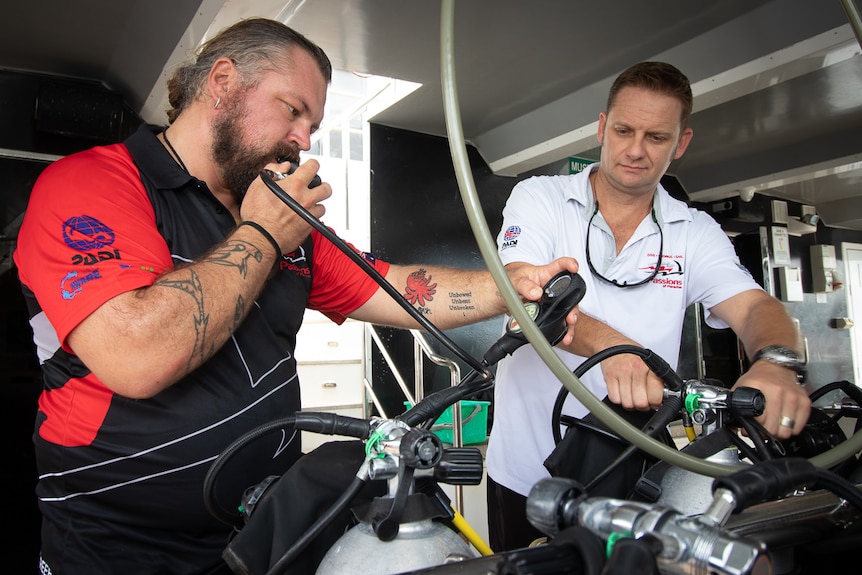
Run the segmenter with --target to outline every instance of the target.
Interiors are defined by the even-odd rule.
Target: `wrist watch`
[[[799,382],[804,381],[805,371],[805,363],[799,355],[794,349],[777,345],[770,345],[761,349],[754,354],[751,359],[751,365],[760,360],[764,360],[769,362],[795,371]]]

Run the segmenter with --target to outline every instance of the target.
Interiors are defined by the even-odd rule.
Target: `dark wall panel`
[[[448,265],[472,269],[487,269],[473,234],[460,194],[447,139],[374,125],[371,131],[371,164],[372,168],[371,197],[371,247],[377,256],[395,263]],[[495,237],[502,223],[502,208],[517,179],[495,176],[474,149],[470,148],[468,154],[478,195],[490,233]],[[474,325],[448,331],[447,335],[460,347],[480,360],[488,348],[501,334],[503,319],[498,318]],[[413,366],[413,343],[408,333],[388,329],[379,330],[401,373],[408,382],[412,382]],[[374,364],[374,384],[383,397],[387,414],[391,416],[403,410],[401,394],[383,361],[375,353]],[[448,370],[442,368],[435,370],[431,392],[449,384]],[[455,357],[440,345],[439,351],[448,357]],[[466,366],[461,364],[462,375],[466,374]]]
[[[93,81],[75,80],[33,73],[0,71],[0,148],[51,155],[65,155],[97,145],[120,141],[135,130],[142,122],[135,112],[126,104],[120,95]]]
[[[13,462],[6,476],[6,485],[11,496],[8,511],[14,520],[12,541],[15,549],[5,560],[4,573],[38,573],[40,519],[34,490],[37,476],[32,439],[38,396],[42,388],[41,375],[35,351],[26,307],[11,254],[17,240],[17,234],[34,181],[55,156],[63,156],[98,145],[109,144],[122,140],[142,123],[120,97],[99,83],[23,72],[0,71],[0,240],[0,387],[3,401],[9,415],[3,418],[3,436],[8,438],[5,456]]]

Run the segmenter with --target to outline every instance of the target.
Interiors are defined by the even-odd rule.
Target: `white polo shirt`
[[[703,304],[708,325],[726,329],[725,324],[710,315],[709,308],[746,290],[762,289],[740,264],[730,240],[711,216],[674,199],[660,185],[653,205],[658,224],[648,215],[617,256],[615,242],[600,212],[595,215],[590,234],[590,258],[596,270],[607,278],[632,283],[646,278],[660,264],[658,275],[648,284],[621,289],[592,276],[587,264],[585,249],[588,223],[594,212],[593,195],[588,176],[598,163],[578,174],[567,176],[538,176],[517,183],[503,211],[504,223],[496,241],[503,264],[520,261],[541,265],[563,256],[574,257],[579,263],[579,273],[585,281],[587,293],[579,305],[581,311],[604,322],[660,356],[676,369],[686,308],[697,301]],[[525,496],[537,481],[550,475],[542,464],[555,446],[551,427],[552,409],[562,384],[529,344],[498,363],[494,395],[494,420],[486,457],[487,472],[496,482]],[[608,394],[598,365],[580,379],[600,400]],[[587,414],[586,408],[570,395],[562,412],[580,418]],[[556,349],[556,353],[573,372],[586,358]]]

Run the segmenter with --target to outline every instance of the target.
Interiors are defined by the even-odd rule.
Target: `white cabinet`
[[[364,364],[364,340],[365,332],[363,323],[350,320],[341,325],[337,325],[318,313],[307,311],[304,322],[297,336],[296,358],[302,398],[303,411],[326,412],[360,418],[365,417]],[[303,450],[308,451],[327,441],[347,439],[343,437],[307,432],[302,432]]]
[[[361,360],[356,361],[299,363],[298,368],[302,397],[302,405],[304,410],[327,411],[329,407],[338,408],[352,406],[361,406],[363,401],[363,366]]]
[[[305,320],[297,336],[296,357],[299,363],[326,363],[340,361],[362,361],[364,342],[364,323],[348,320],[340,326],[328,320],[322,323]]]

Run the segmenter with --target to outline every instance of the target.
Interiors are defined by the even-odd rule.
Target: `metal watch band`
[[[805,363],[794,349],[783,346],[775,345],[770,345],[759,350],[751,357],[751,365],[761,359],[769,362],[795,371],[800,382],[804,379],[805,371]]]

